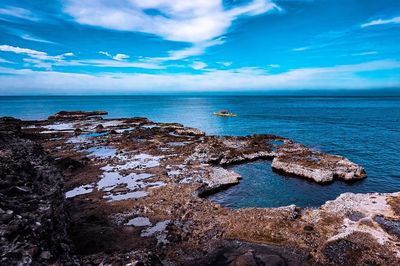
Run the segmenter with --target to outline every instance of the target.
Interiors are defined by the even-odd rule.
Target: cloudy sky
[[[400,88],[400,1],[396,0],[176,0],[34,0],[0,0],[0,95],[34,94],[109,94],[145,92],[218,91],[259,91],[319,89],[365,89]]]

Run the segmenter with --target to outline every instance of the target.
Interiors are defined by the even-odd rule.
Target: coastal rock
[[[48,117],[48,120],[71,120],[84,119],[90,117],[95,117],[99,116],[106,115],[109,113],[105,111],[61,111],[53,115]]]
[[[65,262],[73,263],[74,259],[70,254],[70,241],[67,234],[68,220],[65,210],[65,200],[62,193],[63,177],[53,163],[52,159],[48,157],[41,146],[29,140],[18,137],[17,134],[5,134],[0,131],[0,234],[1,238],[0,245],[0,265],[37,265],[61,263]],[[0,122],[0,128],[7,128],[7,131],[19,130],[17,126],[8,126],[4,120]],[[7,119],[7,123],[14,125],[16,121]]]
[[[315,151],[298,144],[288,143],[278,150],[279,155],[274,158],[271,167],[288,174],[291,174],[312,180],[319,183],[323,183],[332,182],[335,178],[347,181],[362,179],[366,177],[366,173],[362,167],[340,156],[327,154]]]
[[[239,183],[241,176],[235,172],[233,171],[227,170],[221,167],[212,167],[207,178],[204,181],[205,184],[198,192],[200,196],[206,196],[207,194],[211,194],[216,192],[217,191],[231,186]]]
[[[7,134],[20,134],[21,132],[21,126],[22,122],[21,120],[10,117],[0,117],[0,133]]]
[[[175,133],[180,135],[197,136],[203,136],[206,134],[202,131],[194,128],[177,128],[175,131]]]
[[[0,247],[9,250],[12,236],[25,233],[16,240],[37,241],[34,246],[30,244],[16,250],[18,254],[31,254],[22,258],[27,262],[74,264],[91,265],[107,264],[116,265],[236,265],[244,264],[307,265],[353,264],[398,265],[398,224],[400,216],[400,196],[396,194],[345,194],[319,208],[302,210],[294,205],[278,208],[253,208],[231,209],[219,205],[203,197],[240,182],[238,174],[222,166],[262,159],[274,159],[273,164],[286,163],[285,169],[295,168],[292,172],[324,181],[336,178],[347,180],[365,177],[362,168],[342,157],[312,150],[291,140],[272,135],[232,136],[207,136],[202,132],[174,123],[156,123],[145,118],[105,119],[97,116],[77,117],[64,122],[55,120],[33,121],[10,120],[0,123],[0,128],[8,128],[3,132],[16,132],[22,124],[20,135],[30,139],[18,139],[16,143],[17,134],[5,134],[4,144],[0,149],[0,167],[7,167],[0,185],[0,221],[7,226],[0,232],[7,241]],[[44,225],[53,229],[58,227],[50,223],[69,225],[68,235],[63,229],[43,230]],[[101,124],[104,130],[113,134],[96,134],[96,127]],[[47,214],[51,221],[41,219],[38,212]],[[72,240],[75,248],[71,251],[68,238]],[[44,156],[44,150],[57,160]],[[33,148],[36,152],[32,155],[28,146]],[[75,131],[78,127],[81,131],[78,136]],[[32,228],[26,233],[22,228]],[[37,199],[43,204],[37,207]],[[65,217],[67,212],[71,223]]]

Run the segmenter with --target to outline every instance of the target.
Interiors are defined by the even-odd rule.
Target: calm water
[[[44,119],[49,115],[61,110],[107,110],[112,117],[144,116],[156,121],[171,122],[179,122],[185,125],[200,128],[209,134],[228,135],[245,135],[257,133],[270,133],[285,136],[323,151],[342,155],[365,167],[369,176],[365,180],[350,185],[340,182],[325,186],[310,183],[304,180],[279,176],[271,171],[269,162],[257,162],[233,167],[245,178],[239,185],[213,196],[212,199],[222,204],[233,207],[255,206],[264,207],[294,204],[301,206],[316,206],[345,192],[389,192],[400,191],[400,97],[356,97],[346,98],[324,97],[305,98],[299,97],[240,96],[212,96],[198,97],[176,96],[122,96],[120,97],[0,97],[0,116],[13,116],[24,119]],[[213,117],[211,113],[220,109],[228,109],[239,115],[233,118]]]

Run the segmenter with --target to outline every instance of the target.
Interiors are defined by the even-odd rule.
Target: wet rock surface
[[[51,160],[53,172],[41,169],[34,173],[50,173],[59,181],[50,188],[64,186],[63,194],[58,194],[70,219],[65,219],[66,234],[60,233],[59,239],[71,239],[70,251],[60,249],[58,253],[50,249],[42,242],[39,246],[43,252],[36,255],[42,262],[61,260],[71,251],[78,264],[149,265],[398,265],[400,261],[398,230],[400,194],[344,194],[316,209],[302,209],[295,206],[276,208],[247,208],[236,210],[225,208],[201,197],[240,182],[240,176],[234,172],[226,170],[223,166],[259,159],[273,159],[277,169],[319,182],[329,182],[333,179],[350,180],[364,178],[366,174],[361,167],[340,156],[324,154],[282,137],[271,135],[256,135],[244,137],[227,137],[208,136],[199,130],[172,123],[156,123],[145,118],[101,119],[102,112],[63,112],[51,120],[41,121],[21,121],[8,118],[0,121],[0,132],[18,132],[20,140],[45,150],[53,159],[37,156],[33,158],[19,153],[18,149],[2,148],[0,155],[4,158],[14,158],[12,163],[2,159],[1,164],[14,173],[26,173],[29,165],[18,166],[19,162],[33,162]],[[1,206],[3,221],[9,221],[8,208]],[[9,185],[20,187],[25,190],[26,185],[19,185],[16,178],[11,178]],[[38,186],[42,181],[27,174],[26,177]],[[3,139],[6,146],[14,142],[10,139]],[[56,200],[49,200],[49,204],[58,204]],[[74,259],[67,257],[70,264]],[[43,189],[53,190],[43,185]],[[24,149],[21,153],[30,153]]]

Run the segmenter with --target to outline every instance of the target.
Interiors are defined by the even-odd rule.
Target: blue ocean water
[[[204,130],[207,134],[226,135],[247,135],[257,133],[269,133],[284,136],[325,152],[342,155],[365,167],[368,176],[365,180],[351,184],[337,182],[323,186],[300,179],[280,176],[272,172],[268,161],[260,161],[234,167],[244,178],[240,184],[209,198],[224,205],[236,208],[241,207],[261,207],[282,206],[293,204],[300,206],[317,206],[345,192],[389,192],[400,191],[400,97],[284,97],[262,96],[100,96],[78,97],[0,97],[0,116],[12,116],[23,119],[43,119],[60,110],[105,110],[109,112],[109,117],[121,117],[144,116],[156,121],[169,122],[177,122]],[[236,117],[226,118],[213,116],[212,113],[221,109],[228,109],[239,115]]]

